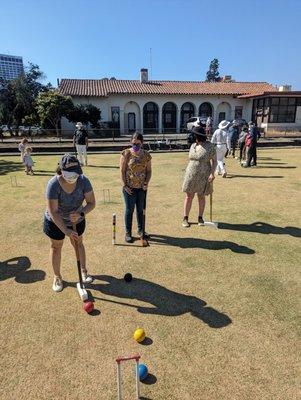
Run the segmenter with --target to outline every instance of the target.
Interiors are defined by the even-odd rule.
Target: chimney
[[[281,85],[280,87],[279,85],[278,91],[280,92],[287,91],[291,91],[291,85]]]
[[[222,82],[231,82],[232,80],[232,76],[230,75],[226,75],[222,77]]]
[[[147,83],[148,81],[148,69],[142,68],[140,71],[140,82],[143,83]]]

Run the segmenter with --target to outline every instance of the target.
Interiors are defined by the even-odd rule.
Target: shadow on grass
[[[278,158],[268,157],[257,156],[257,160],[269,160],[276,161],[280,161],[282,160]]]
[[[17,162],[2,160],[0,160],[0,175],[4,175],[15,172],[23,171],[24,169],[24,167],[22,163],[21,162]]]
[[[111,169],[119,169],[119,166],[105,166],[99,165],[101,166],[95,165],[88,165],[88,167],[96,168]]]
[[[37,173],[35,170],[34,172],[34,176],[54,176],[54,174],[46,173]]]
[[[275,176],[271,175],[269,176],[251,175],[233,174],[228,174],[227,172],[227,179],[238,178],[258,178],[262,179],[279,178],[285,178],[282,176]]]
[[[130,284],[126,283],[123,278],[119,279],[112,276],[104,275],[94,276],[94,278],[107,283],[101,284],[94,283],[89,285],[90,288],[98,291],[106,295],[130,299],[135,299],[144,303],[150,303],[154,307],[147,307],[143,305],[135,305],[108,299],[98,298],[99,299],[117,304],[124,305],[129,307],[136,308],[138,312],[145,314],[150,314],[166,316],[179,316],[188,313],[202,321],[212,328],[220,328],[225,327],[232,322],[229,316],[214,309],[207,306],[205,301],[196,297],[175,292],[155,283],[139,278],[133,278]]]
[[[277,166],[273,165],[269,166],[265,165],[258,165],[254,167],[257,169],[295,169],[298,167],[294,166]]]
[[[249,254],[254,254],[255,252],[254,250],[246,246],[240,245],[236,243],[228,241],[207,240],[203,239],[195,238],[184,238],[174,237],[162,235],[151,234],[149,241],[151,245],[152,244],[165,245],[173,246],[183,248],[201,248],[209,250],[220,250],[229,249],[234,252],[238,253]]]
[[[21,257],[17,257],[9,259],[5,261],[0,261],[0,281],[6,280],[14,277],[16,282],[24,284],[33,283],[44,280],[46,275],[44,271],[40,270],[28,270],[32,264],[27,256],[23,256]]]
[[[264,161],[264,160],[259,164],[263,165],[261,164],[274,165],[287,165],[287,163],[279,162],[278,162]]]
[[[148,373],[147,377],[141,382],[144,384],[148,385],[152,385],[156,383],[157,381],[157,380],[156,376],[150,373]],[[142,399],[144,399],[140,397],[140,400]]]
[[[288,235],[295,237],[301,237],[301,228],[289,226],[285,227],[280,227],[258,221],[251,224],[231,224],[223,222],[219,222],[219,229],[232,230],[250,232],[265,234]]]

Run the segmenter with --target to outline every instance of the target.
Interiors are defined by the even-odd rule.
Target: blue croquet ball
[[[139,364],[139,377],[140,381],[142,381],[146,379],[148,375],[148,369],[146,365],[144,364]]]

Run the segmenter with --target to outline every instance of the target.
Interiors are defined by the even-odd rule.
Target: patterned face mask
[[[134,152],[138,152],[140,150],[141,146],[140,144],[134,144],[133,143],[132,148]]]
[[[72,184],[76,182],[79,176],[76,172],[62,171],[62,175],[65,180],[69,183]]]

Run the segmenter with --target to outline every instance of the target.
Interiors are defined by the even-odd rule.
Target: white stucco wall
[[[162,111],[163,105],[167,102],[173,102],[177,108],[177,132],[180,131],[181,106],[186,102],[190,102],[194,105],[197,116],[200,105],[205,102],[209,102],[213,108],[213,115],[214,127],[218,122],[218,113],[220,109],[227,108],[226,118],[234,120],[235,106],[243,106],[243,118],[247,120],[251,120],[252,105],[252,101],[248,99],[239,99],[229,95],[142,95],[126,94],[122,95],[111,95],[107,98],[89,97],[73,97],[74,104],[93,104],[101,110],[101,117],[102,121],[111,121],[111,107],[120,107],[120,128],[122,133],[127,129],[127,114],[134,111],[136,115],[136,128],[140,129],[143,122],[143,107],[148,102],[152,102],[156,103],[159,109],[159,132],[162,132]],[[62,129],[74,129],[74,124],[70,124],[66,119],[62,119]],[[225,108],[223,102],[229,104]],[[131,107],[130,102],[134,102]]]

